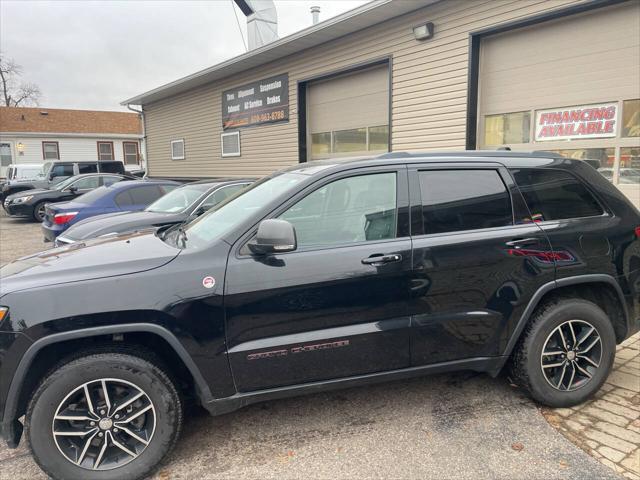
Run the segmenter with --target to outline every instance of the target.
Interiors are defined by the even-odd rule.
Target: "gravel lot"
[[[181,442],[156,475],[156,479],[273,478],[426,478],[559,479],[622,478],[578,448],[547,423],[536,406],[518,390],[510,387],[505,378],[492,379],[484,374],[458,373],[258,404],[224,416],[213,418],[199,410],[188,411]],[[0,263],[43,249],[39,225],[0,215]],[[23,442],[17,451],[0,446],[0,479],[29,479],[46,478],[33,462]]]

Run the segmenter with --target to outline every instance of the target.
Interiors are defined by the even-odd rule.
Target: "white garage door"
[[[384,65],[309,84],[307,98],[307,128],[310,159],[326,158],[334,156],[348,156],[388,151],[389,119],[389,82],[388,67]]]
[[[486,38],[482,41],[480,56],[478,147],[492,149],[504,145],[516,150],[552,150],[574,158],[587,159],[636,203],[640,205],[640,2],[634,1],[548,22]]]

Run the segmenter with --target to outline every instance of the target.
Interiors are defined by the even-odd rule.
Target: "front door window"
[[[356,176],[337,180],[322,187],[307,196],[285,212],[279,217],[292,223],[296,230],[299,248],[323,246],[346,245],[361,242],[390,239],[396,237],[396,173],[382,173]]]

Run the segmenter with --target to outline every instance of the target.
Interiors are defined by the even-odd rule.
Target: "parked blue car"
[[[128,211],[139,211],[181,184],[167,180],[134,180],[132,181],[123,181],[107,186],[100,187],[76,198],[71,201],[51,204],[46,204],[44,220],[42,226],[45,242],[54,241],[58,235],[77,222],[96,215]]]

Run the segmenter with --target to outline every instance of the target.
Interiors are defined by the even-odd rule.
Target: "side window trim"
[[[519,226],[516,222],[512,183],[515,187],[515,182],[511,177],[510,173],[502,164],[474,163],[435,163],[413,164],[409,165],[409,192],[411,200],[410,212],[411,224],[411,237],[434,237],[448,236],[480,231],[491,231],[514,228]],[[438,170],[490,170],[495,171],[505,187],[510,205],[512,225],[508,225],[443,232],[431,233],[426,233],[424,222],[423,205],[419,175],[420,172]]]
[[[407,165],[396,165],[356,168],[334,173],[319,179],[298,192],[292,197],[267,214],[243,234],[235,242],[236,247],[235,252],[236,258],[243,258],[251,255],[244,253],[246,249],[245,244],[255,236],[259,223],[265,219],[276,218],[305,197],[315,191],[334,181],[345,178],[369,174],[384,173],[396,173],[396,238],[373,241],[368,241],[346,244],[310,247],[301,251],[308,252],[371,244],[391,243],[409,237],[409,205]],[[296,250],[292,252],[282,253],[277,255],[289,255],[297,253],[302,250]],[[400,229],[401,221],[405,225]],[[400,235],[401,230],[404,235]]]

